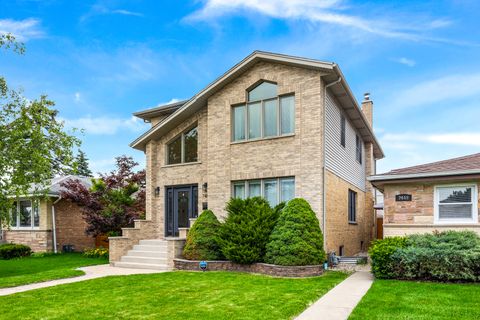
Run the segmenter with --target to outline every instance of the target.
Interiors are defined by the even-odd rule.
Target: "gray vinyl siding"
[[[361,140],[362,148],[362,165],[356,159],[356,131],[352,126],[349,119],[345,113],[343,113],[346,119],[346,137],[345,135],[346,144],[344,148],[341,144],[341,116],[342,112],[330,94],[327,94],[326,103],[326,135],[325,139],[326,155],[326,168],[338,176],[364,191],[365,191],[365,150],[363,140]]]

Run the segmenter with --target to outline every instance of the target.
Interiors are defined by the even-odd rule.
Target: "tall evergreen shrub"
[[[265,262],[278,265],[317,265],[323,263],[325,259],[325,253],[323,249],[323,236],[319,226],[319,222],[315,214],[306,200],[300,198],[296,198],[288,202],[284,208],[272,233],[268,245],[267,243]]]
[[[199,216],[188,233],[185,246],[183,251],[183,255],[186,259],[193,260],[220,260],[223,258],[218,241],[218,233],[220,229],[220,223],[214,213],[210,210],[205,210]]]

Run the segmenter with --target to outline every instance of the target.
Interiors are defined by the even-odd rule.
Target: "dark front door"
[[[189,222],[189,218],[196,218],[198,214],[198,202],[197,204],[198,189],[197,185],[190,185],[186,186],[174,186],[166,188],[166,237],[179,237],[179,228],[186,228],[190,227]]]

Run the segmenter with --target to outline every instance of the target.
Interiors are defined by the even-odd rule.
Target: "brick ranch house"
[[[373,187],[366,177],[375,174],[375,160],[385,157],[372,129],[373,105],[367,94],[360,107],[337,64],[298,57],[255,51],[190,99],[138,112],[133,114],[151,124],[151,128],[132,143],[132,147],[145,153],[147,178],[146,193],[146,220],[136,221],[135,228],[124,228],[122,236],[110,238],[110,259],[112,264],[127,267],[170,268],[174,258],[180,256],[187,231],[202,210],[209,208],[220,218],[225,216],[225,204],[232,197],[264,196],[272,205],[297,197],[305,198],[316,213],[325,238],[325,249],[341,255],[352,255],[366,250],[370,242],[375,236],[375,217],[373,207]]]
[[[4,242],[8,242],[27,245],[35,252],[57,252],[62,251],[65,245],[71,245],[75,251],[82,251],[87,248],[95,247],[95,239],[85,234],[86,223],[78,206],[68,201],[61,199],[60,194],[62,189],[61,183],[70,179],[77,179],[89,186],[91,181],[87,178],[69,175],[69,176],[54,178],[49,184],[46,198],[41,197],[37,199],[30,197],[23,197],[14,202],[14,207],[10,213],[11,221],[8,227],[3,226],[4,230],[0,230]]]
[[[429,233],[433,231],[456,230],[473,230],[480,235],[479,210],[480,154],[480,153],[462,157],[395,170],[379,175],[375,175],[369,178],[373,185],[383,192],[384,196],[383,208],[384,212],[384,222],[383,226],[384,236],[393,236],[418,233]]]

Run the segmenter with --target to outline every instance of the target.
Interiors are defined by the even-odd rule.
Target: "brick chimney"
[[[364,95],[364,99],[361,104],[361,109],[364,114],[366,117],[371,127],[373,128],[373,102],[374,101],[370,100],[370,93],[365,93]]]

